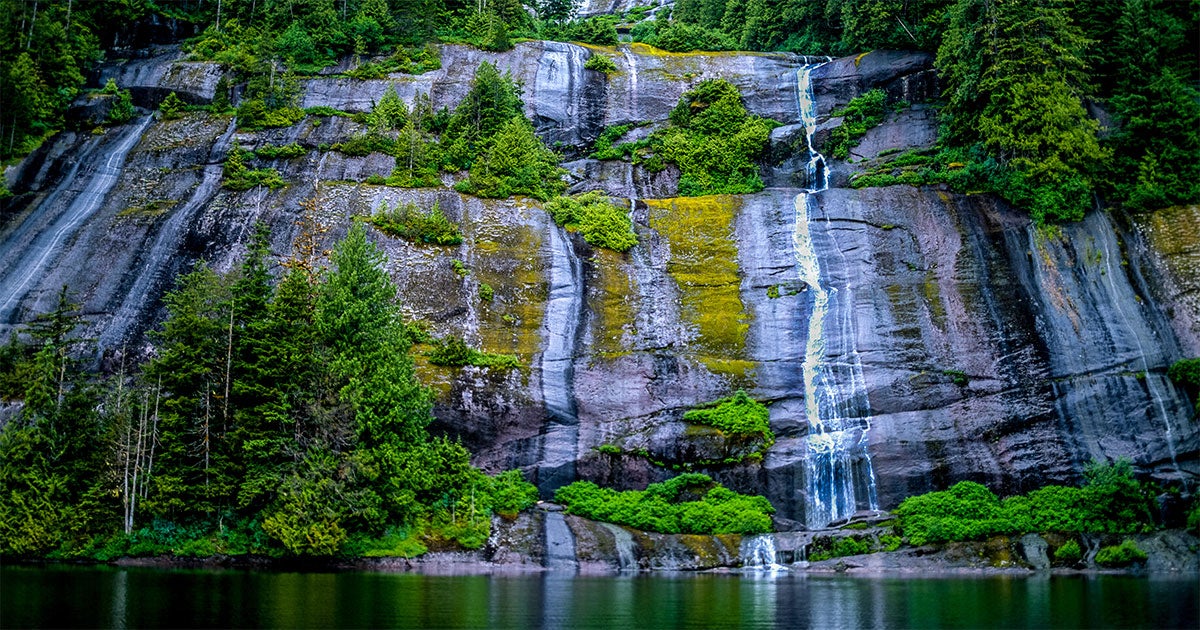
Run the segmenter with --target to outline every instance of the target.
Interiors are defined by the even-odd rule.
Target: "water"
[[[383,573],[292,573],[233,571],[49,567],[0,567],[0,627],[257,627],[540,628],[797,628],[1172,627],[1195,628],[1200,621],[1197,578],[1097,576],[950,578],[873,578],[708,574],[645,575],[618,577],[575,577],[554,572],[504,576],[436,576]]]
[[[809,188],[795,198],[794,252],[799,275],[812,299],[803,367],[806,413],[809,429],[805,464],[807,500],[805,519],[809,529],[822,528],[835,521],[849,517],[862,508],[878,510],[875,481],[868,450],[867,433],[870,427],[870,410],[860,357],[856,345],[853,290],[849,283],[834,287],[828,278],[823,279],[820,259],[811,229],[810,206],[813,197],[829,187],[824,156],[810,147],[817,123],[810,72],[821,64],[803,66],[798,72],[798,105],[810,148],[810,156],[807,164]],[[826,229],[832,250],[837,251],[845,268],[848,263],[831,230]]]
[[[744,557],[745,567],[761,569],[773,572],[787,570],[784,566],[777,563],[777,554],[773,535],[767,534],[743,538],[740,556]]]
[[[43,202],[38,212],[28,217],[0,247],[0,261],[5,262],[0,277],[0,322],[9,321],[15,309],[31,288],[35,287],[62,247],[101,205],[121,174],[127,156],[153,119],[148,116],[119,130],[115,129],[110,133],[120,133],[119,139],[88,180],[85,187],[70,203],[66,210],[45,227],[36,227],[40,232],[26,245],[24,238],[30,226],[37,226],[38,214],[45,209],[53,209],[54,203],[63,191],[70,191],[81,163],[97,158],[92,154],[103,142],[94,143],[74,166],[56,191]]]
[[[100,337],[98,344],[98,354],[102,354],[106,349],[118,346],[145,310],[171,279],[167,277],[171,260],[180,250],[186,230],[199,210],[211,201],[219,188],[223,172],[223,161],[236,127],[235,121],[230,121],[229,125],[213,146],[208,157],[208,164],[204,166],[202,178],[187,202],[173,212],[160,230],[144,262],[136,272],[136,278],[113,318],[112,322]],[[257,191],[260,201],[267,190],[261,186]]]
[[[573,368],[579,323],[582,319],[583,298],[582,291],[582,265],[564,229],[556,225],[549,225],[549,243],[551,260],[549,296],[543,328],[547,345],[540,359],[542,396],[547,412],[547,421],[542,438],[542,444],[537,484],[546,497],[555,489],[574,480],[578,426],[573,388]]]

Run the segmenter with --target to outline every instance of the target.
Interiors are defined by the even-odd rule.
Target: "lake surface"
[[[229,570],[169,570],[63,566],[0,568],[0,627],[307,627],[494,628],[657,628],[772,627],[859,628],[1102,627],[1200,627],[1200,577],[1051,576],[926,578],[703,574],[590,577],[551,573],[497,576],[439,576],[387,573],[296,573]]]

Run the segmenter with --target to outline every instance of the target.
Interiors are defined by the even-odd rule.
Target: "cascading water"
[[[41,229],[30,245],[22,244],[23,225],[7,239],[3,249],[23,247],[19,250],[20,257],[9,263],[0,278],[0,322],[8,321],[17,305],[51,262],[60,248],[93,213],[100,208],[104,200],[119,178],[127,156],[153,118],[148,116],[135,123],[128,125],[122,132],[120,139],[107,155],[107,159],[98,167],[85,187],[70,203],[66,210],[49,225]],[[72,185],[78,164],[57,191],[42,204],[42,208],[49,208],[62,190]],[[33,225],[36,216],[26,218],[26,225]],[[0,254],[10,253],[0,250]]]
[[[807,504],[805,512],[806,525],[811,529],[823,528],[832,522],[852,515],[862,507],[878,510],[874,475],[867,447],[870,424],[870,409],[855,340],[852,293],[849,286],[835,287],[830,279],[823,280],[820,260],[811,230],[810,205],[813,196],[827,189],[828,179],[824,157],[811,146],[816,126],[816,111],[810,73],[822,64],[807,64],[798,71],[798,103],[809,146],[808,176],[809,188],[795,198],[794,252],[800,277],[812,299],[803,367],[806,413],[809,429],[807,440],[806,475]],[[830,233],[829,239],[833,249],[841,251]]]
[[[547,512],[545,520],[546,564],[547,569],[573,571],[577,569],[577,557],[574,537],[561,512]]]
[[[186,228],[200,209],[210,202],[219,187],[223,172],[223,160],[236,127],[236,121],[231,121],[227,129],[217,140],[210,152],[208,162],[204,169],[201,181],[185,204],[173,212],[160,230],[131,288],[115,314],[111,323],[100,337],[97,350],[102,354],[106,348],[116,348],[135,324],[142,313],[158,295],[151,289],[170,280],[164,277],[170,267],[170,260],[179,250],[186,233]]]
[[[544,494],[549,495],[553,490],[574,480],[575,474],[574,466],[579,429],[573,390],[573,364],[579,323],[582,319],[583,298],[582,289],[582,264],[563,228],[551,224],[549,234],[551,260],[549,296],[544,323],[544,334],[548,344],[541,356],[541,391],[548,417],[543,433],[537,484]]]
[[[755,535],[742,538],[740,553],[745,568],[752,568],[765,569],[771,571],[781,571],[787,569],[782,565],[778,564],[774,537],[770,534]]]

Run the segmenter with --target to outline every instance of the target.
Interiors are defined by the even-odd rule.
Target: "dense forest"
[[[159,107],[164,119],[190,108],[236,118],[240,130],[287,127],[310,115],[355,117],[367,131],[322,149],[356,156],[382,152],[397,159],[392,176],[367,183],[413,188],[440,185],[443,173],[461,173],[456,190],[484,198],[529,197],[543,201],[550,217],[595,247],[624,252],[639,242],[629,217],[598,192],[569,198],[558,155],[541,141],[523,110],[521,86],[487,62],[479,66],[469,93],[454,109],[435,110],[425,94],[407,104],[391,90],[367,114],[299,108],[300,81],[347,58],[350,79],[422,73],[440,65],[437,44],[462,44],[501,52],[528,38],[614,46],[622,38],[673,52],[747,50],[835,56],[883,48],[924,50],[935,55],[940,83],[938,147],[903,159],[923,167],[914,180],[869,174],[858,185],[946,183],[961,191],[998,193],[1043,226],[1078,220],[1101,203],[1135,212],[1200,201],[1200,0],[687,0],[580,19],[571,0],[536,3],[420,0],[0,0],[0,160],[11,165],[67,125],[67,110],[83,95],[110,97],[109,124],[125,124],[136,114],[129,93],[116,84],[87,87],[97,63],[123,58],[138,45],[178,38],[191,58],[218,62],[226,71],[212,104],[186,103],[171,94]],[[478,548],[486,541],[494,515],[511,516],[536,502],[538,492],[516,471],[485,475],[459,442],[429,433],[433,397],[414,376],[413,345],[426,344],[434,363],[516,368],[515,357],[482,353],[455,339],[436,339],[402,316],[382,256],[360,221],[326,258],[320,250],[319,190],[306,203],[296,248],[277,270],[261,226],[239,268],[222,275],[200,261],[164,298],[168,316],[151,336],[155,350],[145,362],[98,375],[86,361],[96,348],[77,334],[79,310],[64,287],[55,311],[45,313],[0,349],[0,399],[24,401],[0,439],[0,555],[113,558],[125,555],[414,555],[435,548]],[[964,486],[900,506],[913,542],[958,540],[1044,529],[1130,534],[1155,528],[1149,488],[1135,481],[1128,463],[1090,469],[1085,488],[1057,487],[1002,502],[982,487]],[[757,163],[777,122],[749,114],[735,86],[719,79],[699,82],[685,93],[662,127],[633,143],[613,144],[635,125],[608,129],[595,141],[592,158],[630,160],[652,171],[677,166],[681,196],[752,193],[764,188]],[[572,513],[669,533],[761,533],[772,529],[772,506],[693,473],[630,494],[577,482],[556,497]],[[403,206],[379,212],[368,221],[382,233],[421,243],[452,246],[463,238],[440,210]],[[254,164],[305,150],[293,145],[228,152],[222,184],[233,191],[284,185],[277,172]],[[844,160],[857,136],[889,107],[880,91],[852,101],[824,152]],[[741,394],[691,416],[717,416],[722,404],[757,405],[755,426],[724,429],[774,442],[763,406]],[[1170,376],[1193,394],[1200,381],[1200,360],[1177,363]],[[1086,498],[1092,509],[1057,516]],[[604,55],[594,55],[588,69],[606,71]],[[938,515],[961,502],[956,521]]]
[[[854,54],[882,47],[934,51],[943,89],[941,151],[925,179],[948,181],[968,191],[996,190],[1042,223],[1077,219],[1100,198],[1138,211],[1200,200],[1200,67],[1194,57],[1200,43],[1200,5],[1194,0],[1107,0],[1098,2],[966,0],[682,0],[671,7],[637,7],[623,14],[571,19],[579,7],[562,0],[541,3],[371,0],[92,0],[5,0],[1,30],[0,159],[23,155],[63,125],[64,112],[84,88],[88,72],[99,60],[121,55],[151,21],[173,20],[184,33],[197,33],[184,44],[194,58],[221,61],[247,89],[238,113],[244,127],[295,122],[287,86],[349,54],[360,60],[353,73],[366,77],[392,72],[420,72],[438,59],[426,43],[464,43],[501,51],[523,38],[572,40],[601,45],[617,44],[618,27],[632,39],[673,51],[742,49],[824,55]],[[446,152],[455,167],[468,168],[473,156],[460,145]]]

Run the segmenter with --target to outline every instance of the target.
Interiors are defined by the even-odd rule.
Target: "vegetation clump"
[[[650,146],[651,141],[647,138],[639,141],[614,144],[614,142],[635,128],[645,126],[648,122],[641,123],[629,123],[621,125],[606,127],[594,143],[593,152],[590,157],[599,160],[627,159],[633,157],[636,151]]]
[[[1082,557],[1082,551],[1079,544],[1075,539],[1071,539],[1058,548],[1054,553],[1054,557],[1057,562],[1068,565],[1072,565],[1080,561]]]
[[[750,115],[746,110],[736,87],[722,79],[704,81],[684,94],[669,116],[673,126],[655,133],[651,141],[655,157],[648,161],[648,167],[653,168],[653,159],[676,164],[680,170],[679,192],[683,196],[753,193],[763,189],[763,184],[754,160],[766,147],[770,131],[778,123]]]
[[[713,426],[728,434],[737,435],[751,435],[760,436],[764,441],[763,451],[775,442],[775,437],[769,426],[769,412],[765,406],[749,397],[744,390],[738,390],[734,395],[686,412],[683,417],[684,422]]]
[[[573,197],[562,196],[556,197],[545,204],[545,209],[558,224],[569,230],[578,232],[589,245],[625,252],[638,243],[631,220],[623,210],[613,205],[604,194],[598,191],[593,191]]]
[[[1168,377],[1183,389],[1196,403],[1195,415],[1200,416],[1200,358],[1181,359],[1170,366],[1168,373]]]
[[[412,203],[400,203],[393,209],[388,209],[386,203],[368,219],[369,223],[386,234],[414,242],[447,246],[462,244],[463,239],[458,227],[447,218],[440,208],[440,203],[436,202],[428,212],[422,212]]]
[[[291,159],[303,156],[307,154],[307,149],[294,142],[287,145],[279,146],[267,145],[254,150],[254,156],[260,159]]]
[[[1108,567],[1125,567],[1147,560],[1147,554],[1139,548],[1135,541],[1126,538],[1120,545],[1102,547],[1097,553],[1095,559],[1097,564]]]
[[[565,505],[567,513],[653,532],[695,534],[757,534],[771,531],[774,509],[766,498],[735,493],[702,474],[688,473],[661,483],[651,484],[643,491],[618,491],[600,487],[590,481],[578,481],[558,489],[555,494],[555,500]]]
[[[519,359],[514,355],[491,353],[483,352],[469,347],[462,338],[450,336],[442,339],[434,340],[432,349],[427,353],[430,363],[443,366],[459,367],[468,365],[484,368],[513,369],[521,367]]]
[[[272,168],[251,169],[245,163],[246,159],[255,155],[252,153],[235,147],[229,153],[223,168],[222,186],[235,191],[244,191],[257,186],[265,186],[273,190],[284,187],[285,183],[278,171]]]
[[[887,111],[885,104],[887,94],[881,89],[875,88],[854,98],[842,109],[833,113],[834,116],[842,116],[843,122],[832,131],[828,142],[827,149],[833,157],[844,160],[848,158],[850,151],[870,129],[882,123]]]
[[[616,72],[617,68],[616,64],[609,56],[601,54],[592,54],[584,64],[585,69],[602,72],[606,74]]]
[[[186,104],[178,96],[175,92],[172,92],[160,102],[159,110],[162,120],[170,120],[177,119],[181,116]]]
[[[1053,485],[1002,500],[981,484],[968,481],[959,482],[947,490],[906,498],[895,511],[901,528],[913,545],[957,541],[976,540],[999,534],[1017,534],[1029,532],[1102,533],[1128,534],[1152,529],[1149,494],[1133,476],[1132,466],[1125,459],[1109,464],[1092,464],[1086,471],[1087,484],[1083,488]]]

